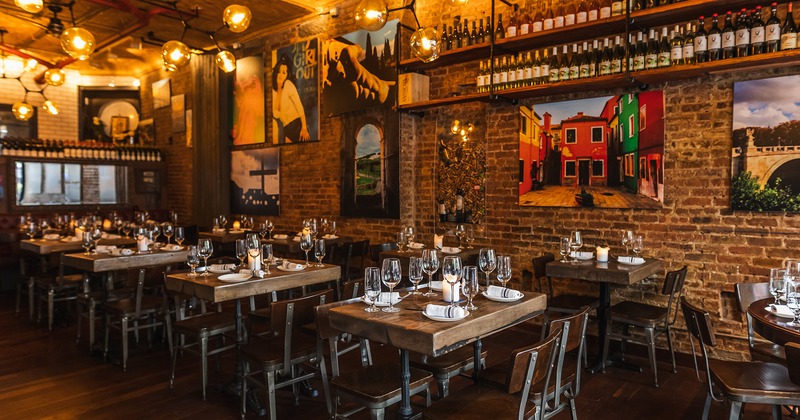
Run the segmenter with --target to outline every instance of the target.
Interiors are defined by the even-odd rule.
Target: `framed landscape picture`
[[[231,175],[230,188],[231,194],[230,213],[235,214],[263,215],[274,216],[280,215],[280,148],[259,148],[255,149],[237,150],[231,152]]]

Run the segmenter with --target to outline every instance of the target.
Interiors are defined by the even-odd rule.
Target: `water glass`
[[[496,257],[494,249],[482,248],[479,252],[478,262],[480,270],[485,274],[486,280],[486,287],[488,288],[490,285],[490,274],[495,270],[496,266]]]
[[[318,239],[315,243],[314,248],[314,252],[317,263],[314,265],[318,267],[323,267],[322,260],[326,254],[326,245],[324,239]]]
[[[510,256],[498,256],[497,271],[498,269],[497,277],[498,281],[502,284],[502,287],[506,287],[507,282],[511,279],[512,273]]]
[[[463,277],[462,290],[464,294],[468,299],[466,308],[469,312],[478,309],[473,303],[473,299],[480,291],[479,281],[478,280],[477,267],[473,266],[465,266],[463,272]]]
[[[785,291],[785,282],[786,270],[778,268],[771,268],[770,271],[769,289],[770,293],[775,299],[775,305],[780,304],[779,299],[784,295]]]
[[[422,253],[422,258],[423,270],[428,276],[428,290],[422,295],[428,297],[432,297],[438,294],[432,290],[432,276],[439,268],[439,251],[435,249],[425,249]]]
[[[399,308],[394,307],[392,296],[394,287],[399,283],[402,277],[401,265],[399,259],[395,258],[387,258],[383,260],[381,274],[382,281],[389,289],[389,307],[382,308],[384,312],[398,312]]]
[[[464,225],[459,223],[456,227],[455,234],[457,236],[458,240],[458,247],[461,248],[462,246],[463,239],[466,235],[466,230]]]
[[[570,238],[568,237],[562,237],[560,241],[560,248],[559,252],[561,256],[561,258],[560,262],[563,263],[568,263],[567,256],[569,255],[570,251]]]
[[[310,266],[309,265],[309,258],[308,254],[313,246],[313,241],[311,233],[306,233],[301,235],[300,244],[301,249],[305,252],[306,267]]]
[[[455,298],[455,294],[457,290],[456,286],[460,280],[462,275],[462,267],[461,258],[457,256],[448,256],[444,258],[442,269],[442,274],[444,279],[450,286],[451,293],[450,306],[452,307],[456,307]]]
[[[398,247],[398,252],[401,253],[405,252],[403,248],[406,244],[406,235],[405,231],[401,231],[396,233],[396,243]]]
[[[413,291],[410,293],[417,295],[421,293],[418,290],[418,283],[422,280],[424,271],[423,268],[423,260],[422,258],[411,256],[409,262],[409,278],[412,283],[414,287]]]
[[[173,236],[174,232],[174,226],[170,223],[164,223],[162,226],[163,235],[167,238],[167,244],[170,244],[171,238]]]
[[[182,243],[185,239],[185,235],[184,228],[180,226],[177,226],[174,233],[176,242],[179,246],[182,246]]]
[[[785,325],[795,327],[800,327],[800,281],[792,281],[786,281],[786,298],[787,306],[794,312],[794,319]]]
[[[364,310],[368,312],[377,312],[381,310],[377,308],[376,309],[375,304],[381,292],[381,273],[379,268],[375,267],[366,267],[364,275],[364,284],[365,296],[371,304]]]
[[[205,276],[209,276],[208,263],[208,259],[213,253],[213,244],[210,238],[202,238],[198,240],[197,251],[199,257],[203,258],[204,262],[205,271],[200,275]]]
[[[92,247],[93,242],[91,237],[92,236],[87,233],[83,235],[82,240],[82,246],[85,250],[84,255],[90,255],[90,251]]]
[[[225,230],[228,220],[226,216],[221,214],[218,217],[219,222],[221,229]]]
[[[329,230],[331,235],[335,237],[337,229],[337,225],[336,221],[331,220],[329,223]]]
[[[406,242],[410,244],[414,240],[415,236],[415,230],[413,226],[409,226],[405,228],[404,233],[405,231]]]
[[[273,253],[272,244],[262,244],[261,255],[263,264],[262,266],[266,274],[270,274],[269,266],[273,261]]]
[[[578,264],[577,253],[583,244],[582,239],[582,235],[580,231],[572,231],[570,235],[570,248],[573,254],[572,264]]]
[[[247,253],[253,261],[257,261],[261,255],[261,245],[257,234],[251,233],[245,236],[245,241],[246,245]],[[258,265],[254,265],[255,268]]]
[[[626,251],[626,257],[629,253],[629,249],[634,239],[634,235],[632,231],[630,230],[623,230],[621,236],[621,244],[625,247]]]
[[[640,255],[643,250],[643,239],[641,235],[636,235],[631,245],[632,250],[637,257],[640,257]]]
[[[244,266],[244,261],[248,254],[248,250],[244,239],[237,239],[235,242],[235,254],[237,258],[238,258],[240,262],[239,266]]]
[[[193,245],[188,247],[187,260],[187,265],[192,269],[188,275],[193,277],[197,276],[196,269],[199,264],[199,258],[197,248],[198,247]]]

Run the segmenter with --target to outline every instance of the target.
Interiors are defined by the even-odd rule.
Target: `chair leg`
[[[54,306],[55,292],[52,288],[48,292],[48,296],[47,300],[48,304],[48,330],[52,330],[54,314]]]
[[[545,338],[545,334],[547,329],[546,326],[548,325],[549,319],[549,311],[545,310],[543,314],[543,321],[541,333],[540,340],[544,340]]]
[[[447,397],[449,394],[449,378],[445,377],[443,378],[438,378],[436,379],[438,390],[438,398],[441,399]]]
[[[29,278],[28,285],[28,292],[29,314],[29,320],[32,321],[34,317],[34,308],[35,290],[35,286],[33,280]]]
[[[575,399],[576,398],[572,397],[568,399],[570,407],[571,420],[578,420]]]
[[[669,351],[670,351],[672,364],[673,373],[677,373],[677,371],[675,359],[674,348],[672,340],[672,333],[671,329],[668,325],[666,331],[666,332]]]
[[[170,388],[173,388],[174,384],[175,374],[176,362],[177,358],[178,346],[174,346],[176,347],[173,347],[171,352],[172,358],[171,363],[170,384]]]
[[[202,390],[203,400],[206,401],[206,389],[208,380],[207,365],[208,338],[207,334],[201,334],[200,338],[201,356],[202,383]]]
[[[241,387],[241,399],[240,403],[241,403],[240,409],[241,419],[244,420],[246,415],[247,395],[248,392],[247,387],[247,382],[248,364],[243,362],[243,367]],[[176,351],[177,353],[177,346]]]
[[[121,320],[121,327],[120,327],[122,334],[122,358],[123,372],[126,372],[127,365],[128,351],[128,334],[129,336],[128,326],[129,320],[127,316],[123,316]]]
[[[706,420],[708,419],[712,398],[712,397],[710,393],[706,396],[702,418],[702,420]]]
[[[81,332],[82,328],[82,315],[81,304],[79,300],[76,304],[78,314],[77,319],[76,341],[76,345],[80,343]],[[91,345],[90,348],[91,350]]]
[[[89,304],[88,318],[89,330],[89,341],[90,349],[92,348],[95,342],[96,335],[95,334],[96,307],[94,302],[90,301]]]
[[[385,415],[385,411],[384,408],[370,408],[370,416],[371,420],[384,420]]]
[[[21,298],[22,284],[18,282],[16,285],[16,298],[15,313],[15,317],[19,316]]]
[[[782,407],[779,405],[773,405],[772,408],[772,416],[773,420],[781,420],[782,418]]]
[[[109,335],[110,317],[108,313],[106,313],[105,318],[105,331],[104,342],[103,361],[107,360],[107,356],[109,345]]]
[[[654,328],[645,328],[645,332],[647,337],[648,343],[649,356],[651,368],[653,374],[654,386],[658,388],[657,371],[657,366],[655,348]]]
[[[609,333],[611,332],[612,323],[610,316],[607,321],[606,334],[604,340],[603,350],[602,354],[601,367],[602,372],[605,373],[605,368],[608,358],[608,352],[610,341]]]
[[[729,420],[739,420],[740,417],[742,412],[742,404],[741,402],[737,402],[731,401],[730,404]]]
[[[269,405],[269,420],[277,420],[276,410],[275,379],[276,375],[274,371],[265,372],[266,381],[267,389],[267,401]]]
[[[361,338],[360,341],[362,365],[362,367],[367,367],[372,365],[372,358],[371,349],[370,345],[369,340]]]

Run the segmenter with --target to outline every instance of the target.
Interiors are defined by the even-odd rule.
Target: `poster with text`
[[[346,35],[323,41],[321,59],[322,97],[322,107],[325,115],[330,116],[353,111],[395,106],[397,72],[396,74],[397,53],[395,43],[398,20],[391,20],[381,29],[377,31],[360,30]]]
[[[264,143],[265,139],[264,80],[264,65],[262,56],[253,56],[238,59],[235,73],[233,94],[234,94],[232,121],[233,125],[231,132],[234,146]]]
[[[272,144],[275,145],[314,141],[319,141],[319,93],[318,86],[319,70],[318,55],[319,51],[317,38],[313,38],[284,47],[273,50],[272,55],[271,87],[272,99],[271,119],[272,127]]]
[[[231,175],[230,194],[231,198],[230,209],[231,214],[240,214],[278,216],[280,212],[280,150],[276,148],[260,148],[256,149],[236,150],[231,152]]]

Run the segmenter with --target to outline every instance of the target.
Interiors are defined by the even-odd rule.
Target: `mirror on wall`
[[[127,202],[127,166],[88,164],[40,162],[26,161],[16,161],[15,166],[15,187],[16,193],[15,202],[17,206],[82,205],[90,204],[95,205],[120,204]]]
[[[438,212],[438,223],[458,223],[479,224],[485,213],[486,141],[485,106],[481,104],[470,104],[457,107],[439,108],[436,135],[436,208]]]

